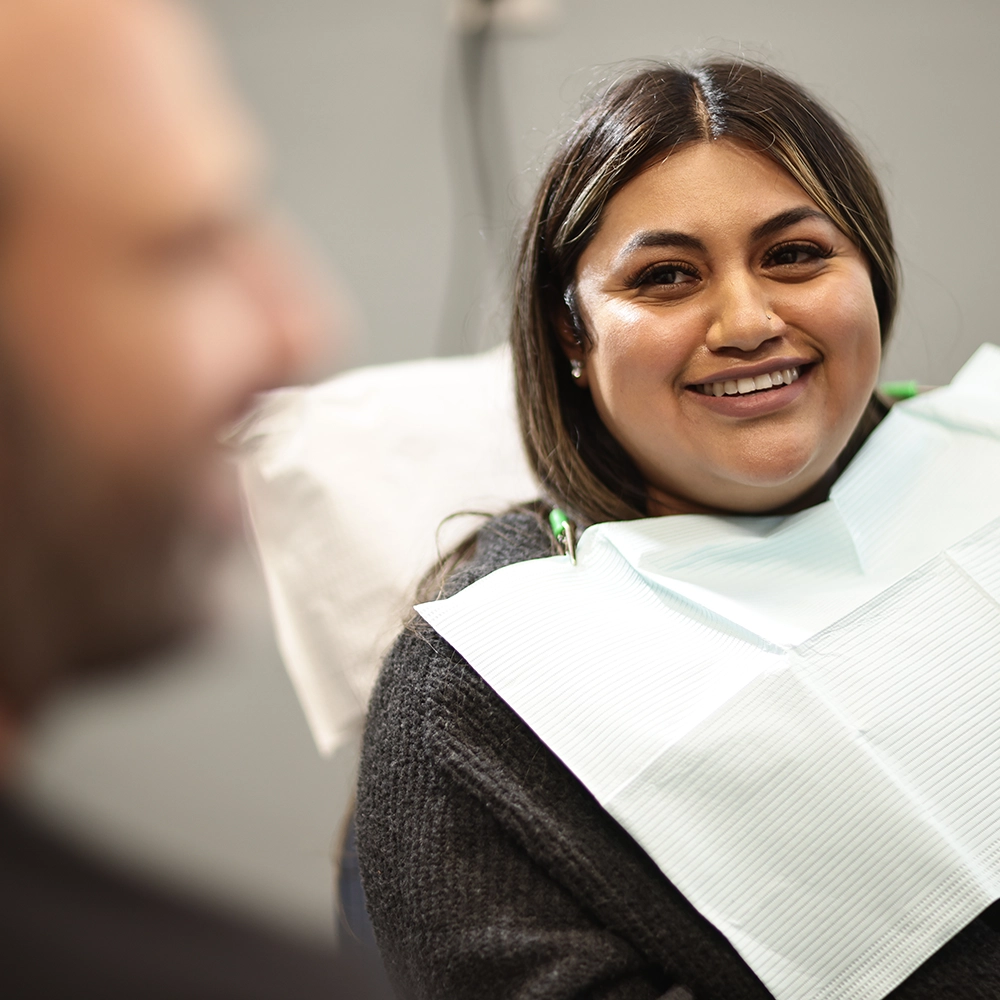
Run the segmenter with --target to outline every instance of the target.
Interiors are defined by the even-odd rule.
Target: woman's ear
[[[561,310],[556,324],[559,343],[569,365],[571,376],[578,386],[587,388],[588,380],[586,365],[587,353],[582,325],[576,306],[573,290],[569,288],[564,297],[565,309]]]
[[[588,384],[588,376],[586,366],[586,350],[576,330],[568,319],[558,321],[557,328],[557,333],[561,349],[569,366],[571,376],[578,387],[585,388]]]

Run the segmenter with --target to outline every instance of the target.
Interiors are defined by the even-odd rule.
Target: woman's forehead
[[[647,229],[706,235],[714,232],[737,236],[745,231],[748,235],[762,221],[794,207],[819,208],[789,172],[764,154],[727,139],[685,145],[653,163],[622,187],[610,200],[605,208],[599,233],[595,239],[629,240],[635,232]]]

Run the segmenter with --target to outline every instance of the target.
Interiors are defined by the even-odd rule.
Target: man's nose
[[[308,254],[302,242],[289,224],[283,221],[267,220],[254,237],[252,250],[243,257],[243,280],[261,321],[262,335],[266,341],[263,347],[259,391],[296,382],[308,376],[321,360],[326,361],[337,350],[341,334],[338,309],[330,283],[321,275],[318,263]]]
[[[727,349],[750,354],[768,341],[783,334],[785,325],[770,302],[761,281],[750,272],[726,276],[716,291],[712,318],[706,340],[709,350],[722,353]]]

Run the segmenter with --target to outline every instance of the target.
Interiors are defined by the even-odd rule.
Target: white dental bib
[[[562,555],[500,569],[448,600],[417,608],[568,766],[703,915],[722,931],[778,1000],[879,1000],[1000,895],[1000,348],[980,348],[950,386],[897,405],[866,443],[823,504],[789,517],[680,516],[595,525],[580,538],[577,566]]]

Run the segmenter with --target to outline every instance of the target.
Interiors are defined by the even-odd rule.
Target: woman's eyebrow
[[[675,247],[694,250],[701,252],[706,252],[705,244],[697,238],[679,231],[651,230],[638,233],[628,240],[617,256],[621,259],[638,250],[651,247]]]
[[[689,234],[678,231],[658,230],[648,230],[635,234],[622,248],[617,257],[622,259],[639,250],[654,247],[660,248],[673,247],[688,249],[700,252],[706,252],[706,245],[699,239]],[[772,235],[794,224],[809,218],[816,218],[835,225],[827,214],[815,208],[804,206],[784,211],[760,224],[751,231],[750,240],[754,242]]]
[[[792,225],[806,219],[815,218],[825,221],[831,225],[835,225],[827,214],[817,209],[804,206],[797,208],[791,209],[778,214],[754,228],[750,235],[751,242],[756,242],[764,238],[771,236]]]

